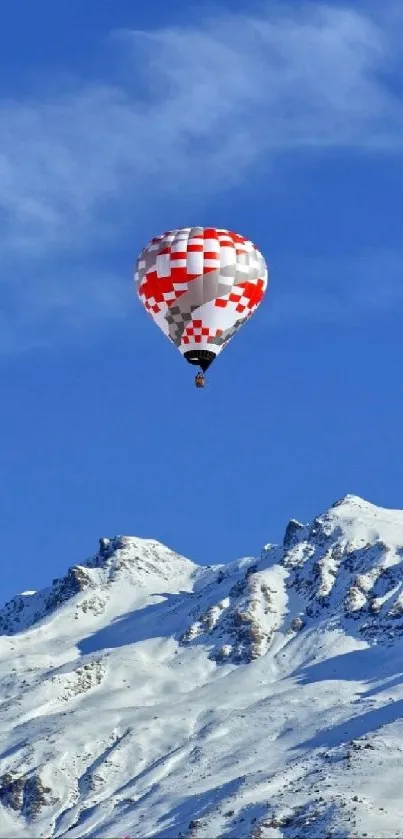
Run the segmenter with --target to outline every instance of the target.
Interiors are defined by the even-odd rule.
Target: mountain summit
[[[402,643],[403,627],[403,511],[383,509],[349,494],[307,525],[292,519],[286,527],[282,545],[266,545],[259,556],[240,559],[228,565],[200,567],[155,541],[128,537],[102,538],[96,554],[41,591],[20,593],[0,610],[0,835],[11,837],[149,837],[155,839],[202,839],[246,837],[253,839],[341,837],[398,837],[402,836],[403,728]]]

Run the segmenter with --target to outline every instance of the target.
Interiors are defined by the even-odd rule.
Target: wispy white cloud
[[[49,95],[0,102],[0,228],[3,254],[0,269],[0,289],[15,317],[15,331],[21,322],[40,323],[60,315],[61,308],[74,325],[85,307],[106,317],[105,286],[82,277],[96,243],[112,241],[119,222],[130,216],[133,226],[163,198],[169,196],[174,208],[181,200],[189,203],[243,181],[254,164],[297,149],[351,147],[381,152],[402,149],[403,108],[385,79],[398,55],[395,25],[394,33],[356,9],[299,3],[295,7],[272,4],[258,14],[220,14],[194,25],[174,26],[151,32],[114,32],[127,67],[124,85],[81,82],[55,100]],[[119,299],[118,282],[110,282],[111,299]]]

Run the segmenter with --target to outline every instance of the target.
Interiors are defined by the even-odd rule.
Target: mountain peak
[[[117,536],[112,538],[100,538],[98,551],[81,564],[72,565],[63,577],[54,579],[52,585],[40,591],[28,591],[13,597],[0,611],[0,631],[5,634],[13,634],[27,629],[54,613],[63,606],[70,603],[76,610],[83,607],[95,610],[98,615],[113,596],[116,601],[120,595],[124,603],[127,598],[119,590],[124,587],[129,598],[131,591],[143,591],[150,593],[171,588],[194,574],[198,567],[189,560],[155,540],[133,537]],[[113,588],[117,588],[116,594],[112,594]]]
[[[342,513],[347,513],[351,512],[354,516],[362,513],[373,516],[376,518],[387,516],[387,517],[399,520],[403,520],[403,510],[383,507],[375,504],[355,494],[347,494],[337,500],[332,504],[327,512],[331,510],[338,510]]]
[[[343,508],[351,510],[356,512],[361,510],[375,513],[382,508],[355,494],[346,494],[334,502],[329,509]]]
[[[360,547],[364,544],[372,544],[377,541],[385,542],[392,546],[401,546],[403,542],[403,511],[399,510],[380,507],[356,495],[347,495],[334,503],[327,511],[315,518],[312,525],[316,524],[329,534],[339,532],[339,538],[343,539],[356,547]]]

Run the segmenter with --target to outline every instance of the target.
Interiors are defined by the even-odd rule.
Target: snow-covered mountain
[[[296,837],[403,837],[403,512],[379,508],[354,496],[347,496],[307,526],[290,520],[281,546],[266,545],[258,557],[248,557],[223,566],[200,567],[155,541],[124,537],[100,540],[98,553],[42,591],[21,593],[0,610],[0,837],[151,837],[161,839],[186,839]]]

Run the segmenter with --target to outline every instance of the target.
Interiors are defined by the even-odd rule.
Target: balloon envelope
[[[189,227],[166,232],[152,239],[142,251],[136,263],[135,280],[138,294],[146,309],[165,334],[176,346],[189,363],[198,365],[205,371],[239,328],[256,310],[263,298],[268,282],[267,266],[263,256],[253,243],[237,233],[217,228]]]

